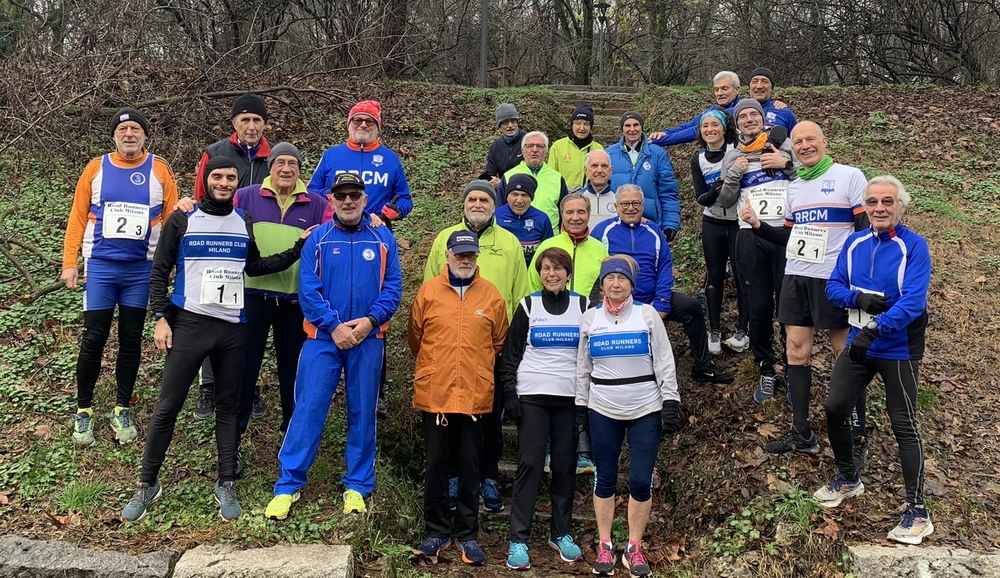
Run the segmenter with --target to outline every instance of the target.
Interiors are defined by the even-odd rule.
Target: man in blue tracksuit
[[[526,174],[516,174],[510,178],[506,185],[507,195],[505,204],[496,209],[494,215],[496,224],[515,235],[520,242],[525,257],[526,265],[530,265],[539,244],[554,235],[550,220],[547,214],[539,209],[531,206],[537,187],[537,181],[533,176]]]
[[[334,220],[318,227],[303,248],[300,266],[298,295],[304,316],[307,338],[300,355],[295,387],[295,409],[279,454],[279,479],[274,488],[274,497],[265,511],[265,517],[284,519],[306,481],[306,472],[315,459],[331,401],[343,371],[346,375],[347,429],[344,513],[366,512],[364,497],[371,493],[375,484],[376,408],[379,372],[382,365],[384,330],[400,303],[402,280],[396,242],[388,227],[373,227],[371,215],[363,210],[366,204],[365,185],[359,176],[343,172],[337,178],[332,189]]]
[[[757,67],[751,74],[751,79],[749,85],[749,95],[761,105],[765,125],[784,126],[789,135],[797,123],[794,113],[789,108],[778,108],[772,97],[774,85],[774,74],[770,69],[763,67]]]
[[[663,147],[694,142],[697,137],[698,124],[704,113],[700,113],[691,120],[672,128],[666,128],[661,131],[652,133],[647,142]],[[722,71],[713,76],[713,93],[716,105],[730,110],[739,102],[740,80],[737,74],[731,71]]]
[[[643,132],[643,116],[637,111],[628,111],[621,116],[620,125],[623,135],[621,140],[606,149],[612,166],[611,185],[616,191],[622,184],[634,184],[640,187],[646,200],[642,216],[658,224],[668,242],[672,242],[680,227],[680,206],[678,188],[673,172],[669,156],[663,148],[646,144],[646,138]]]
[[[636,302],[652,305],[664,321],[673,321],[681,323],[690,342],[694,364],[691,375],[697,381],[727,384],[733,382],[734,377],[715,365],[709,353],[705,321],[700,305],[696,299],[674,291],[673,265],[671,251],[664,234],[653,223],[643,222],[643,206],[645,202],[642,191],[635,185],[626,184],[617,189],[616,198],[617,217],[604,220],[591,232],[591,236],[603,243],[610,254],[626,254],[632,257],[638,265],[634,287],[633,297]],[[595,294],[591,296],[591,303],[599,302],[599,296]]]
[[[881,376],[885,386],[886,407],[898,446],[906,498],[906,507],[898,525],[888,532],[888,539],[915,546],[934,530],[923,496],[924,467],[923,443],[917,428],[916,406],[919,363],[924,353],[927,320],[927,298],[932,268],[930,253],[925,239],[901,224],[901,217],[910,201],[909,194],[898,180],[890,176],[880,176],[868,181],[863,204],[871,223],[870,229],[854,233],[846,240],[826,288],[826,295],[833,305],[847,309],[851,328],[847,348],[837,359],[832,373],[828,398],[825,406],[829,439],[838,471],[829,484],[816,491],[813,496],[825,507],[837,507],[844,499],[864,493],[864,486],[853,455],[853,439],[850,420],[852,410],[876,374]]]

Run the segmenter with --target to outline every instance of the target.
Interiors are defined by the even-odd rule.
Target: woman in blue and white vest
[[[594,503],[600,542],[593,570],[596,575],[612,575],[615,567],[615,550],[611,540],[619,460],[624,437],[628,436],[630,456],[628,519],[629,539],[621,561],[634,577],[648,575],[651,569],[640,548],[651,508],[652,476],[662,433],[676,433],[679,426],[679,396],[676,379],[676,367],[670,343],[660,316],[652,306],[635,302],[632,297],[637,266],[631,256],[613,255],[604,260],[599,274],[605,300],[585,313],[581,321],[577,365],[576,404],[579,410],[588,411],[593,454],[596,467]]]
[[[573,275],[573,259],[565,249],[552,247],[541,252],[533,262],[544,288],[523,298],[515,311],[499,363],[498,373],[504,392],[505,414],[514,418],[518,425],[518,463],[513,490],[508,567],[523,571],[530,567],[527,544],[544,467],[547,444],[551,443],[551,515],[549,543],[566,563],[582,559],[581,550],[571,537],[576,461],[575,408],[577,355],[580,322],[589,304],[586,297],[567,290],[568,278]]]

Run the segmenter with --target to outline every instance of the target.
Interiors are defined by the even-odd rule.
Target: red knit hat
[[[357,103],[350,111],[348,117],[348,123],[352,120],[354,116],[361,114],[365,114],[374,118],[377,125],[380,129],[382,127],[381,110],[381,106],[379,102],[375,100],[365,100]]]

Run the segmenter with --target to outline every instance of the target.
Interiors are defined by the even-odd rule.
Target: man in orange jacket
[[[454,231],[447,240],[447,267],[420,287],[411,308],[408,336],[410,347],[416,357],[413,407],[421,411],[427,456],[424,505],[426,529],[429,537],[414,550],[417,555],[436,556],[451,544],[453,532],[464,563],[481,566],[486,556],[478,544],[479,467],[484,437],[483,416],[493,411],[494,363],[503,346],[508,328],[506,303],[495,285],[480,276],[476,263],[479,256],[478,236],[470,230]],[[456,511],[452,513],[447,505],[450,471],[460,472]]]

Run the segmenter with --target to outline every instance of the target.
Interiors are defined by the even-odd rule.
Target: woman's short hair
[[[544,250],[535,257],[534,266],[537,272],[541,274],[542,262],[547,259],[552,262],[555,266],[561,267],[566,270],[568,275],[573,275],[573,260],[569,253],[564,249],[557,247],[551,247]]]

